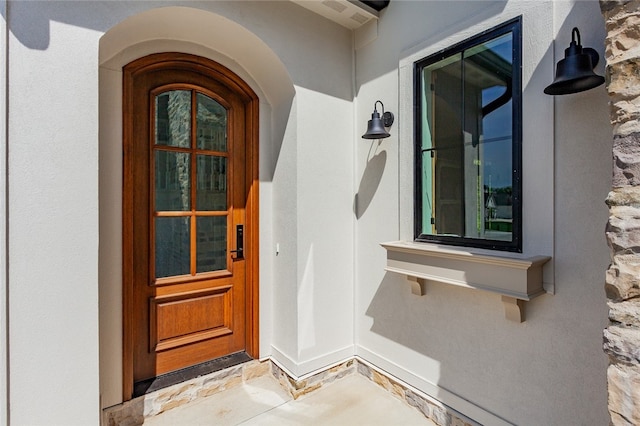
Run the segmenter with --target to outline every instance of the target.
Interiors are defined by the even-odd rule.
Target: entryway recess
[[[258,358],[258,98],[250,87],[232,71],[209,59],[183,53],[159,53],[136,60],[124,67],[123,94],[123,281],[124,343],[123,348],[124,400],[132,399],[134,384],[239,352]]]

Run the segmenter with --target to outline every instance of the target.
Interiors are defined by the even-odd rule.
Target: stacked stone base
[[[369,379],[409,405],[420,411],[424,416],[440,426],[469,426],[478,424],[435,400],[410,388],[404,384],[372,366],[354,358],[340,364],[301,379],[293,377],[272,361],[253,361],[194,379],[145,395],[119,405],[107,408],[103,412],[102,425],[115,426],[131,426],[143,424],[145,419],[197,400],[234,387],[258,377],[271,374],[277,379],[283,388],[295,399],[352,374],[360,374]]]
[[[215,394],[234,387],[250,380],[271,373],[271,362],[252,361],[247,363],[229,368],[180,383],[131,400],[124,403],[103,410],[102,424],[109,426],[131,426],[144,424],[144,418],[149,418],[175,408]]]
[[[476,423],[437,401],[423,394],[411,389],[406,385],[376,369],[360,361],[357,366],[358,372],[413,407],[419,410],[424,416],[440,426],[467,426],[476,425]]]

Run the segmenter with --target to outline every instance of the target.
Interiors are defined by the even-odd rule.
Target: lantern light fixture
[[[390,111],[385,112],[383,103],[378,99],[374,104],[374,109],[371,120],[368,121],[368,127],[366,133],[361,137],[365,139],[381,139],[389,137],[390,135],[385,128],[390,128],[394,121],[394,115]],[[377,104],[380,103],[382,111],[382,118],[377,110]]]
[[[550,95],[562,95],[576,93],[594,88],[604,83],[605,79],[593,71],[599,60],[599,56],[595,49],[589,47],[583,48],[581,44],[580,33],[578,28],[574,27],[572,31],[572,40],[569,46],[565,51],[565,58],[558,62],[554,82],[544,89],[544,93]]]

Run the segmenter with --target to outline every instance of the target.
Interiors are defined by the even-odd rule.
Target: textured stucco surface
[[[596,1],[392,1],[379,20],[356,34],[291,2],[104,1],[10,2],[2,16],[6,21],[7,85],[8,297],[7,345],[9,387],[5,387],[13,424],[98,424],[100,409],[122,401],[121,166],[121,67],[133,59],[158,51],[181,51],[205,56],[224,64],[246,80],[260,97],[260,276],[260,355],[272,358],[298,377],[357,355],[466,416],[486,424],[607,424],[606,357],[602,351],[602,330],[606,324],[606,305],[602,284],[610,256],[600,230],[607,219],[606,196],[610,189],[612,143],[606,94],[603,88],[556,99],[543,96],[542,89],[553,80],[554,63],[563,56],[573,26],[580,26],[583,44],[604,53],[605,26]],[[523,15],[524,50],[525,238],[525,254],[553,256],[544,276],[550,293],[528,303],[525,323],[506,322],[500,296],[428,282],[426,296],[414,296],[404,278],[384,272],[385,253],[378,243],[411,238],[412,204],[412,92],[407,80],[413,56],[443,48],[519,15]],[[390,137],[380,142],[361,140],[375,100],[397,115]],[[620,58],[620,75],[634,74],[622,51],[634,49],[630,34],[611,54]],[[626,147],[635,144],[634,127],[615,123]],[[612,319],[624,325],[635,318],[618,304]],[[628,170],[616,172],[620,179],[634,179],[636,161],[629,161]],[[635,117],[635,102],[625,98],[612,108],[631,106],[628,117]],[[629,368],[622,366],[608,376],[627,377]],[[629,292],[638,286],[627,280]]]
[[[379,144],[362,141],[358,146],[356,180],[365,194],[371,194],[365,211],[360,212],[357,225],[356,340],[359,355],[480,422],[490,425],[505,421],[516,424],[607,424],[606,357],[602,352],[602,330],[606,323],[606,299],[603,291],[604,273],[610,257],[601,232],[607,217],[606,199],[611,175],[611,139],[605,86],[578,94],[553,98],[543,94],[544,87],[553,81],[556,64],[571,41],[571,28],[579,26],[583,44],[604,53],[605,26],[597,1],[545,2],[392,2],[378,25],[377,39],[356,51],[357,123],[363,132],[374,101],[381,98],[387,110],[399,112],[390,137]],[[555,287],[555,294],[547,294],[526,303],[526,321],[519,325],[505,320],[500,296],[433,282],[427,283],[424,297],[412,294],[406,278],[372,266],[386,264],[386,251],[378,243],[413,239],[413,124],[413,62],[519,15],[523,16],[523,129],[524,255],[549,255],[553,258],[545,268],[545,282]],[[602,60],[595,71],[602,75],[605,67]],[[372,175],[378,183],[371,190]]]

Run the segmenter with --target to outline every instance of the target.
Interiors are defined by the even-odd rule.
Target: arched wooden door
[[[258,104],[256,95],[239,77],[220,65],[204,58],[178,53],[148,55],[125,66],[123,110],[124,136],[123,240],[124,286],[124,399],[131,399],[134,383],[139,382],[227,355],[244,351],[255,358],[258,354],[257,323],[258,211],[257,139]]]

